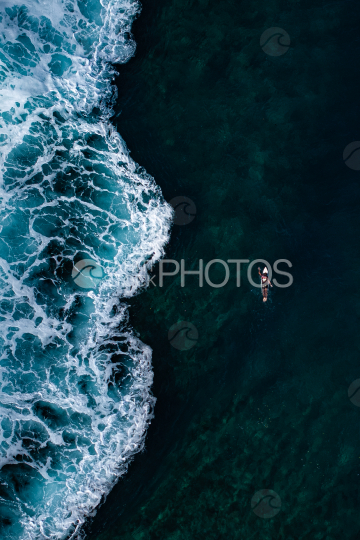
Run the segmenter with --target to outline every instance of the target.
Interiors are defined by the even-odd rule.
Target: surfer
[[[263,302],[266,302],[267,300],[268,295],[269,287],[273,287],[270,280],[268,276],[268,270],[266,266],[263,271],[262,273],[259,266],[258,271],[261,278],[261,286],[263,298]]]

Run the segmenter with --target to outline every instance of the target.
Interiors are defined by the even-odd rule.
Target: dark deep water
[[[87,540],[267,539],[357,539],[360,533],[360,409],[348,399],[348,386],[360,376],[358,333],[360,309],[359,285],[359,173],[343,163],[343,149],[360,138],[359,110],[360,8],[358,2],[290,1],[162,0],[144,3],[142,13],[132,28],[137,45],[136,56],[120,69],[114,124],[130,149],[132,157],[153,176],[168,201],[182,194],[196,202],[197,216],[189,225],[174,226],[165,257],[185,261],[196,270],[199,260],[243,258],[292,261],[293,286],[286,289],[274,288],[267,306],[244,278],[241,288],[236,288],[233,268],[230,281],[224,289],[198,288],[197,277],[187,277],[186,287],[181,289],[179,278],[166,280],[164,288],[152,287],[131,301],[130,321],[142,340],[153,348],[155,416],[147,435],[146,452],[138,456],[87,527]],[[191,321],[199,331],[198,344],[189,351],[176,351],[167,340],[168,329],[179,320]],[[259,45],[260,35],[269,27],[282,27],[292,40],[287,53],[277,57],[266,55]],[[251,509],[251,497],[261,489],[273,489],[281,499],[281,511],[270,519],[260,519]],[[214,271],[211,279],[221,281],[224,273]]]

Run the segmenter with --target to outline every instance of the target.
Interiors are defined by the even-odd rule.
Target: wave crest
[[[139,11],[139,4],[130,0],[102,2],[43,2],[28,0],[21,3],[5,2],[0,18],[0,134],[1,156],[0,203],[1,221],[0,244],[0,377],[0,454],[1,476],[0,494],[1,532],[6,539],[61,539],[75,533],[89,514],[125,470],[130,458],[143,447],[146,428],[151,419],[154,402],[150,389],[152,384],[151,351],[129,331],[126,309],[118,298],[129,297],[148,284],[148,269],[163,255],[163,247],[168,240],[171,212],[154,180],[132,161],[124,142],[109,122],[114,91],[110,83],[116,71],[108,63],[125,62],[136,49],[130,33],[132,21]],[[83,287],[75,278],[83,260],[91,260],[100,273],[93,273],[94,287]]]

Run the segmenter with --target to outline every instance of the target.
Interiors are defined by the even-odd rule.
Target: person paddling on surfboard
[[[267,300],[268,295],[269,287],[273,287],[270,280],[268,276],[268,270],[266,266],[263,271],[262,273],[259,266],[258,271],[261,278],[261,286],[263,298],[263,302],[266,302]]]

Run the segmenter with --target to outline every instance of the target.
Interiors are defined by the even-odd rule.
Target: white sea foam
[[[109,122],[114,95],[111,82],[114,72],[109,63],[125,62],[134,52],[134,44],[128,34],[140,5],[130,0],[103,1],[96,3],[28,0],[18,3],[6,0],[1,7],[0,36],[0,168],[0,281],[1,291],[0,314],[0,517],[1,537],[13,540],[61,539],[80,534],[81,525],[124,471],[131,457],[143,447],[145,433],[153,410],[151,351],[128,330],[126,309],[119,299],[129,297],[148,284],[148,270],[162,255],[169,233],[171,212],[154,181],[132,161],[122,139]],[[106,272],[98,287],[90,291],[77,287],[71,276],[72,268],[79,259],[91,259]]]

